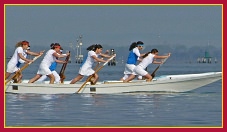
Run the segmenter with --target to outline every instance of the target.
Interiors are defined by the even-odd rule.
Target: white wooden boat
[[[95,85],[90,85],[90,83],[88,83],[81,89],[79,93],[84,93],[107,94],[121,93],[140,92],[185,92],[193,90],[200,87],[204,86],[222,79],[222,72],[209,72],[205,73],[193,74],[169,75],[165,75],[158,77],[154,78],[151,82],[139,81],[133,81],[128,83],[124,83],[121,81],[107,81],[99,82]],[[47,94],[72,94],[77,92],[80,88],[83,82],[74,84],[69,84],[70,81],[65,81],[65,83],[63,84],[48,84],[49,80],[43,83],[26,83],[25,81],[21,83],[8,83],[5,87],[5,92],[8,93],[24,93]]]

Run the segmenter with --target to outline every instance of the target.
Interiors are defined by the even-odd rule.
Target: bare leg
[[[71,84],[75,84],[75,83],[83,78],[83,75],[78,74],[78,76],[73,79],[70,83]]]
[[[19,84],[20,83],[22,82],[22,78],[23,76],[24,75],[20,74],[17,80]]]
[[[127,74],[125,74],[124,77],[121,78],[120,81],[123,81],[129,77],[129,75]]]
[[[50,78],[50,80],[49,84],[54,84],[55,78],[53,74],[48,74],[50,75],[46,75]]]
[[[135,77],[135,75],[131,74],[128,78],[123,81],[124,82],[128,82],[134,79]]]
[[[19,70],[17,71],[16,71],[15,75],[17,75],[12,78],[13,79],[13,83],[21,83],[18,81],[22,78],[22,74]]]
[[[149,82],[151,82],[152,78],[153,77],[149,74],[147,74],[143,77],[146,77],[146,81]]]
[[[90,80],[91,85],[94,85],[94,83],[93,83],[95,79],[95,75],[93,74],[91,75],[87,78],[90,78],[89,82]],[[90,76],[91,76],[92,76],[91,79]]]
[[[31,78],[28,83],[33,83],[41,77],[43,75],[37,74],[36,74],[34,78],[33,76],[32,80]]]
[[[97,82],[99,78],[98,74],[95,73],[93,76],[94,76],[94,80],[92,81],[92,85],[95,85]]]
[[[23,82],[22,81],[23,74],[22,76],[22,73],[20,77],[19,75],[18,82],[19,83]]]
[[[40,82],[42,82],[46,80],[47,79],[47,75],[43,75],[37,80],[35,81]]]
[[[8,78],[11,74],[12,73],[6,72],[5,75],[5,80],[8,79]]]

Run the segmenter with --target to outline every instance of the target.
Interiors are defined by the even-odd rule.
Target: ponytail
[[[94,50],[95,44],[92,45],[87,48],[88,51]]]
[[[24,45],[28,45],[29,47],[29,42],[25,40],[23,41],[19,41],[15,46],[15,48],[20,47],[22,47]]]
[[[22,47],[22,41],[21,41],[17,42],[17,44],[15,46],[15,48],[20,47]]]
[[[149,52],[148,52],[143,56],[141,57],[144,58],[148,56],[148,54],[153,53],[154,54],[158,52],[158,50],[157,49],[153,49]]]
[[[53,49],[54,49],[54,45],[56,44],[52,43],[51,42],[50,48]]]
[[[130,46],[129,51],[131,51],[133,49],[137,46],[137,42],[133,42]]]
[[[148,54],[152,53],[151,52],[147,52],[146,54],[141,57],[144,58],[148,56]]]

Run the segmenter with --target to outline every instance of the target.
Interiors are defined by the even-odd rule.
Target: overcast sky
[[[220,47],[222,46],[222,8],[220,5],[212,6],[168,6],[159,6],[155,5],[145,6],[128,6],[130,5],[122,6],[80,6],[76,5],[64,6],[46,6],[42,5],[38,6],[16,6],[8,5],[6,8],[6,46],[14,46],[19,40],[28,40],[31,45],[49,45],[53,42],[58,42],[62,45],[69,45],[69,43],[75,44],[77,39],[81,34],[83,37],[83,45],[87,47],[88,46],[95,43],[99,43],[105,45],[109,45],[118,46],[122,45],[126,46],[131,44],[131,42],[140,40],[149,45],[161,44],[165,45],[207,45],[209,40],[210,45],[214,45]]]

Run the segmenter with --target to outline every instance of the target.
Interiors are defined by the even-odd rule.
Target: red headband
[[[56,48],[61,48],[61,46],[53,46]]]
[[[28,45],[29,47],[29,42],[25,41],[24,42],[23,40],[22,45]]]

